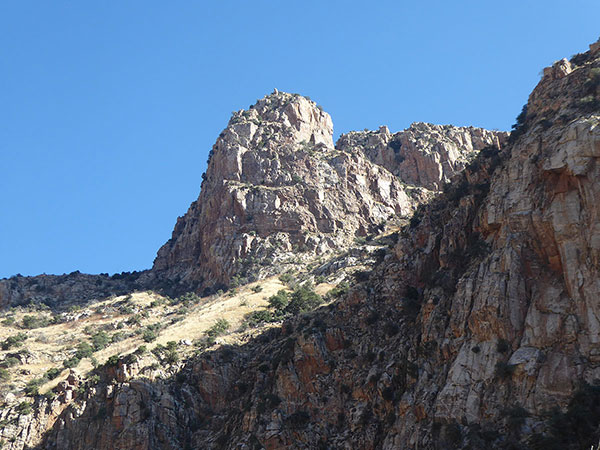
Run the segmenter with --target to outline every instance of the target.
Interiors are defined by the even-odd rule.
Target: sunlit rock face
[[[360,132],[343,136],[335,148],[332,141],[333,127],[330,116],[311,100],[296,94],[275,92],[259,101],[248,110],[235,113],[213,148],[199,198],[178,221],[171,240],[160,249],[152,271],[160,277],[206,288],[229,284],[234,275],[258,277],[270,274],[293,255],[323,255],[348,247],[358,237],[372,233],[390,218],[410,215],[416,206],[427,197],[427,190],[439,188],[484,146],[498,146],[506,134],[471,128],[442,127],[416,123],[408,130],[392,136],[384,126],[379,132]],[[399,154],[395,148],[403,146]]]

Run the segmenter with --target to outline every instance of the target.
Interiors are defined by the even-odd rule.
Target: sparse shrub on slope
[[[311,285],[305,284],[295,289],[291,296],[289,304],[285,307],[285,312],[293,315],[314,309],[323,303],[322,297],[316,293]]]
[[[25,340],[27,339],[27,335],[24,333],[19,333],[16,335],[10,336],[3,341],[1,345],[2,350],[8,350],[14,347],[18,347],[22,345]]]

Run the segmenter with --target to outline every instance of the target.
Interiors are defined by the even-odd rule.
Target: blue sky
[[[0,277],[78,271],[93,273],[149,269],[158,248],[169,238],[176,220],[197,196],[208,153],[233,111],[246,107],[275,88],[308,95],[332,115],[336,134],[386,124],[395,132],[415,121],[509,129],[539,77],[540,70],[555,60],[583,51],[600,36],[598,1],[432,1],[428,2],[278,1],[161,2],[148,0],[111,2],[37,1],[5,1],[0,4],[0,189]]]

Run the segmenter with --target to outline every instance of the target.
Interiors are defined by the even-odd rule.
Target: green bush
[[[516,123],[512,125],[512,129],[511,133],[509,137],[509,143],[513,143],[523,134],[527,131],[528,127],[526,122],[527,120],[527,104],[525,104],[522,109],[521,113],[516,117]]]
[[[5,368],[0,368],[0,381],[6,381],[10,379],[10,372]]]
[[[171,300],[171,305],[183,304],[187,306],[190,306],[198,303],[201,301],[201,297],[199,297],[196,293],[192,292],[188,292],[176,298]]]
[[[143,340],[148,343],[152,342],[157,339],[158,335],[157,334],[153,329],[147,328],[143,330],[142,336]]]
[[[546,421],[548,435],[536,434],[530,438],[531,449],[553,449],[569,450],[588,449],[597,444],[600,439],[600,386],[584,383],[574,394],[569,403],[566,412],[562,412],[557,408],[549,412]]]
[[[229,329],[230,325],[227,320],[221,318],[217,320],[217,322],[210,328],[203,333],[210,338],[214,338],[223,334]]]
[[[18,347],[22,345],[25,340],[27,339],[27,335],[25,333],[21,332],[16,335],[10,336],[3,341],[1,345],[2,350],[8,350],[14,347]]]
[[[272,296],[268,300],[269,306],[277,310],[284,310],[288,305],[290,300],[288,292],[284,290],[279,290],[276,295]]]
[[[286,284],[290,283],[293,279],[293,276],[289,273],[284,273],[279,276],[279,280],[284,283]]]
[[[43,327],[47,326],[51,323],[48,317],[41,315],[37,316],[31,315],[25,315],[22,320],[22,327],[26,329],[31,329]]]
[[[344,296],[348,293],[350,288],[349,284],[345,281],[343,281],[327,293],[327,296],[333,299],[336,299]]]
[[[92,336],[91,340],[94,351],[98,351],[103,349],[107,347],[110,341],[110,337],[107,333],[103,331],[98,332]]]
[[[67,369],[77,367],[81,360],[76,356],[74,356],[72,357],[67,359],[63,361],[63,367]]]
[[[259,325],[263,323],[267,323],[273,321],[273,315],[270,311],[266,310],[257,310],[250,313],[246,315],[246,320],[248,325],[254,327]]]
[[[285,312],[294,315],[315,309],[318,306],[323,303],[322,297],[315,292],[312,286],[306,284],[295,289],[291,296],[290,303],[285,307]]]
[[[168,363],[169,364],[173,364],[177,363],[180,359],[179,355],[176,349],[170,349],[165,353],[164,360],[164,361]]]
[[[6,357],[0,364],[0,367],[7,368],[13,367],[17,365],[20,365],[21,363],[20,359],[13,356],[8,356],[10,357]]]
[[[6,326],[11,326],[15,324],[15,320],[13,316],[9,316],[4,319],[3,319],[1,323]]]
[[[47,380],[45,377],[43,378],[37,378],[30,381],[26,384],[25,389],[25,393],[30,396],[35,396],[39,395],[39,387],[44,384]]]
[[[50,380],[54,379],[58,377],[62,371],[61,369],[57,368],[51,368],[46,371],[45,376]]]
[[[146,345],[140,345],[135,351],[134,353],[138,356],[145,355],[143,354],[147,353],[147,349]]]
[[[118,355],[113,355],[110,357],[108,359],[106,363],[107,366],[117,366],[120,358],[120,355],[116,354]]]
[[[85,342],[80,342],[77,347],[77,350],[75,356],[80,360],[84,358],[89,357],[93,354],[94,350],[94,349],[89,343],[84,341]]]
[[[111,343],[116,343],[124,340],[126,337],[125,333],[121,332],[117,332],[113,334],[110,339]]]
[[[28,415],[32,413],[32,404],[26,401],[22,401],[17,407],[17,411],[21,414],[26,415]]]

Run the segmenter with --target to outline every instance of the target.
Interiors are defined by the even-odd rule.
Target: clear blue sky
[[[598,1],[388,1],[366,2],[340,1],[98,1],[6,1],[0,4],[0,238],[0,277],[81,271],[91,273],[149,269],[157,250],[169,238],[176,220],[197,196],[208,152],[233,111],[246,107],[275,88],[310,96],[332,114],[336,134],[387,124],[394,132],[415,121],[509,129],[539,77],[540,70],[557,59],[584,51],[600,34]]]

